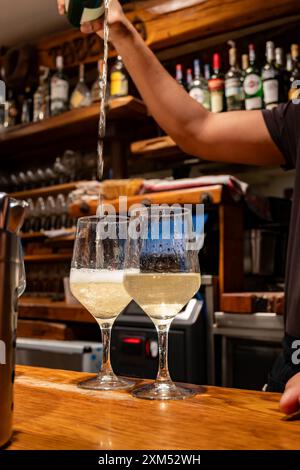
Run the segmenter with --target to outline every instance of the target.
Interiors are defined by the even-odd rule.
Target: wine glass
[[[98,217],[86,217],[79,219],[77,227],[70,278],[71,291],[77,300],[88,310],[98,323],[102,332],[103,354],[102,367],[97,377],[79,384],[81,388],[97,390],[109,390],[126,389],[133,386],[133,382],[117,377],[112,370],[110,359],[110,346],[112,326],[117,317],[130,302],[131,298],[123,286],[125,252],[127,241],[128,218],[119,216],[100,216]]]
[[[174,400],[183,399],[195,395],[194,391],[174,384],[171,379],[168,368],[168,334],[170,326],[173,320],[199,289],[201,282],[198,252],[193,244],[192,223],[192,215],[190,211],[177,206],[145,209],[131,219],[129,231],[130,235],[127,248],[126,256],[124,284],[128,293],[140,306],[152,320],[158,332],[159,356],[159,367],[157,379],[153,384],[135,388],[132,393],[136,397],[146,399]]]

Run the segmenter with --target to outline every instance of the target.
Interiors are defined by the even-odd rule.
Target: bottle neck
[[[215,54],[213,57],[213,67],[214,75],[218,75],[220,74],[221,64],[221,59],[219,54]]]
[[[271,65],[275,62],[275,58],[274,49],[267,49],[266,57],[267,61],[268,64]]]
[[[194,71],[195,79],[199,79],[201,76],[201,66],[199,61],[195,61],[194,64]]]
[[[275,61],[277,66],[281,68],[284,66],[284,54],[282,49],[276,49],[275,54]]]
[[[253,45],[250,45],[249,48],[249,62],[252,67],[255,65],[256,59],[256,55],[255,50]]]
[[[235,48],[231,48],[229,51],[229,63],[231,68],[234,69],[237,67],[237,55],[236,50]]]
[[[206,64],[204,67],[204,75],[206,80],[209,80],[211,75],[210,71],[210,67],[209,64]]]
[[[249,56],[246,54],[245,53],[242,57],[242,68],[244,72],[248,69],[249,65]]]
[[[181,84],[183,80],[183,75],[182,68],[181,66],[177,66],[176,71],[176,78],[177,82]]]
[[[85,71],[84,64],[82,64],[80,65],[79,74],[79,80],[82,84],[84,81]]]
[[[58,56],[56,60],[56,63],[57,73],[61,75],[63,74],[63,70],[64,66],[63,58],[62,56]]]

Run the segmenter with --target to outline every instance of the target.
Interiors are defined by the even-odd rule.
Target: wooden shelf
[[[43,231],[39,232],[37,232],[21,233],[21,239],[24,240],[45,239],[50,242],[66,241],[73,240],[74,240],[75,230],[76,229],[66,229],[66,234],[62,236],[52,237],[48,237]]]
[[[211,186],[201,187],[172,191],[168,191],[152,193],[128,197],[127,202],[127,208],[134,204],[172,204],[176,203],[181,204],[196,204],[204,202],[205,203],[220,204],[228,194],[228,193],[224,187],[220,185],[215,185]],[[98,205],[97,201],[93,201],[88,204],[88,203],[75,202],[70,208],[70,212],[72,216],[77,217],[91,215],[95,215],[97,210]],[[119,203],[118,199],[104,201],[107,203],[114,206],[119,211]]]
[[[164,136],[160,137],[146,140],[138,141],[131,144],[131,157],[151,159],[154,158],[173,157],[176,155],[186,156],[173,140],[170,136]]]
[[[65,261],[69,260],[73,257],[71,253],[66,253],[64,254],[49,254],[31,255],[27,255],[24,257],[24,261],[27,262],[48,262]]]
[[[50,186],[29,190],[22,191],[10,193],[9,195],[14,198],[19,199],[35,198],[58,194],[61,193],[67,193],[75,190],[82,181],[76,181],[74,182],[68,183]],[[0,146],[1,149],[1,143]]]
[[[57,302],[52,301],[49,299],[37,297],[27,297],[23,296],[19,302],[19,317],[23,319],[31,319],[50,320],[54,321],[94,323],[95,321],[91,314],[79,304],[70,305],[63,301]]]
[[[71,110],[58,116],[52,117],[43,121],[26,125],[20,125],[6,130],[0,133],[0,147],[1,157],[6,154],[10,155],[16,152],[23,152],[36,149],[37,145],[48,145],[59,140],[68,138],[73,139],[77,136],[83,135],[86,133],[96,135],[99,118],[99,103],[95,103],[88,107],[80,109]],[[142,101],[131,96],[127,96],[109,101],[107,108],[107,116],[108,120],[137,119],[147,116],[147,109]]]

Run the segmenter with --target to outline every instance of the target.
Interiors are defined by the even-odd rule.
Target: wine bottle
[[[262,109],[263,105],[263,88],[261,76],[260,72],[256,64],[256,57],[254,45],[250,43],[249,48],[249,67],[247,68],[243,85],[245,96],[245,106],[246,110],[258,110]]]
[[[273,41],[268,41],[266,45],[266,62],[262,70],[263,91],[265,108],[268,109],[272,109],[278,105],[279,101],[279,71],[275,64],[275,47]]]
[[[208,88],[208,82],[204,77],[201,72],[201,62],[197,58],[194,62],[194,79],[191,84],[189,89],[189,93],[191,97],[204,106],[205,109],[210,110],[210,94]]]
[[[58,115],[68,110],[69,108],[69,83],[63,69],[64,64],[62,56],[57,56],[56,61],[56,71],[52,77],[50,85],[51,105],[51,115]]]
[[[84,64],[80,64],[79,71],[79,80],[71,96],[70,103],[71,110],[72,109],[74,109],[89,106],[91,103],[91,93],[85,82],[85,68]]]
[[[210,79],[208,83],[208,88],[210,92],[211,104],[211,111],[215,113],[219,113],[226,110],[225,99],[225,90],[224,77],[221,71],[221,59],[220,54],[215,53],[213,57],[213,74]]]
[[[237,52],[235,43],[232,40],[227,43],[230,45],[229,54],[229,60],[230,68],[225,77],[225,92],[227,109],[228,111],[241,110],[244,108],[244,96],[242,84],[242,72],[237,64]]]

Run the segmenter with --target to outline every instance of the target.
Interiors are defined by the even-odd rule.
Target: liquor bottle
[[[229,54],[229,60],[230,68],[225,77],[225,92],[227,109],[228,111],[241,110],[244,108],[244,96],[242,84],[242,72],[237,64],[237,52],[235,44],[232,40],[227,43],[230,45]]]
[[[92,86],[91,93],[92,102],[99,102],[100,100],[101,93],[100,84],[100,80],[102,76],[103,71],[103,67],[104,63],[103,59],[102,59],[98,61],[97,68],[97,78]]]
[[[247,69],[249,68],[249,55],[247,54],[243,54],[242,57],[242,80],[243,82],[245,78],[247,73]]]
[[[56,71],[51,79],[50,85],[51,107],[51,115],[53,116],[61,114],[69,109],[69,83],[67,78],[64,73],[63,68],[63,56],[57,56],[56,61]]]
[[[29,85],[25,87],[25,93],[23,96],[22,102],[21,123],[24,124],[28,124],[32,122],[33,118],[33,102],[31,89]]]
[[[287,101],[288,94],[290,83],[290,78],[292,66],[291,56],[289,53],[286,59],[287,66],[285,68],[285,57],[283,48],[279,47],[275,49],[275,65],[279,72],[279,102],[282,103]]]
[[[177,64],[176,67],[176,80],[178,84],[184,88],[183,75],[183,69],[181,64]]]
[[[209,81],[211,77],[211,73],[210,64],[204,64],[204,77],[207,82]]]
[[[186,74],[186,90],[189,91],[191,87],[191,85],[193,81],[193,76],[192,69],[188,68],[190,69],[187,69]]]
[[[210,110],[211,107],[210,102],[210,94],[208,88],[208,82],[201,73],[201,65],[200,60],[196,59],[194,62],[194,79],[190,85],[189,94],[191,97],[201,104],[202,104],[205,109]]]
[[[48,82],[49,74],[49,68],[41,66],[40,68],[39,85],[34,95],[33,102],[33,108],[34,106],[33,115],[33,121],[35,122],[42,121],[50,116],[49,101],[50,103],[49,90],[49,80]]]
[[[279,104],[279,71],[275,64],[275,47],[273,41],[268,41],[266,45],[266,63],[263,68],[262,71],[263,88],[265,109],[272,109]]]
[[[71,109],[75,109],[83,107],[86,107],[90,105],[92,100],[91,97],[91,93],[85,82],[85,68],[84,64],[80,64],[79,71],[79,80],[71,96],[70,101],[70,105]]]
[[[8,116],[7,115],[8,122],[8,127],[12,127],[16,125],[18,120],[19,110],[15,99],[14,98],[13,91],[9,89],[8,94],[8,98],[7,102],[8,110],[7,108]]]
[[[8,107],[6,97],[5,75],[5,71],[3,67],[2,67],[0,71],[0,129],[2,129],[8,127]]]
[[[225,101],[225,82],[223,74],[220,72],[221,66],[221,60],[220,55],[216,53],[213,57],[213,74],[210,79],[208,83],[208,87],[210,92],[211,104],[211,111],[215,113],[223,112],[226,108]]]
[[[258,110],[262,109],[263,105],[263,88],[260,71],[258,69],[256,65],[256,57],[254,45],[250,43],[249,48],[249,60],[250,64],[246,71],[246,73],[243,85],[245,96],[245,106],[246,110]]]
[[[125,68],[123,62],[122,57],[118,56],[114,65],[112,68],[110,76],[110,94],[111,98],[123,97],[128,95],[128,91],[129,87],[128,80]]]
[[[295,82],[300,80],[300,68],[299,59],[300,61],[299,52],[299,45],[297,44],[292,44],[291,49],[292,64],[293,64],[291,72],[290,81],[290,86],[289,90],[288,99],[291,100],[298,99],[299,97],[299,88],[298,90],[297,85]]]

